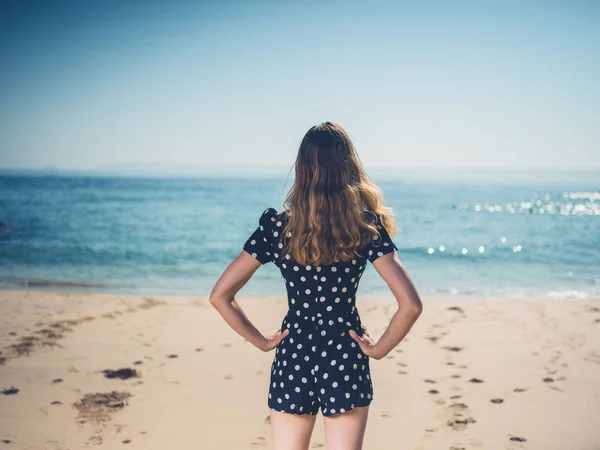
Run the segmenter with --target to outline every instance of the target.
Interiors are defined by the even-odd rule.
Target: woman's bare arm
[[[221,276],[215,285],[209,297],[210,302],[229,325],[236,332],[262,351],[269,351],[276,347],[289,332],[288,328],[283,331],[279,330],[274,334],[268,337],[263,336],[257,328],[250,321],[235,298],[236,294],[248,281],[262,264],[243,249],[240,254],[234,259]]]
[[[402,341],[419,317],[423,309],[423,305],[410,276],[394,251],[378,258],[373,262],[373,266],[388,285],[398,303],[398,308],[391,319],[387,329],[375,344],[368,334],[362,338],[353,330],[348,331],[351,337],[357,341],[366,355],[375,359],[380,359],[384,357]]]

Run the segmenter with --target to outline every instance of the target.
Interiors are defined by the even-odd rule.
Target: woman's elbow
[[[412,316],[416,319],[420,316],[423,310],[423,305],[420,299],[418,298],[416,299],[408,302],[404,305],[404,309]]]

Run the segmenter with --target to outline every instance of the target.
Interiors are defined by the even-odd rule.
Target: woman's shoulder
[[[273,207],[267,207],[262,213],[259,220],[260,223],[263,227],[270,228],[282,221],[287,217],[287,212],[284,208],[280,211]]]

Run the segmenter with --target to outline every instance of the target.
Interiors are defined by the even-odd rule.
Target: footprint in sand
[[[462,347],[454,346],[444,346],[443,349],[450,351],[457,352],[463,350],[463,348]]]
[[[324,446],[324,444],[322,443],[314,443],[312,446],[312,448],[323,448]]]
[[[554,379],[550,377],[547,377],[542,380],[542,381],[547,383],[551,383],[554,382]]]
[[[178,358],[178,355],[176,354],[171,354],[166,356],[168,357],[166,358],[169,358],[173,359],[174,358]]]
[[[469,406],[464,403],[454,403],[449,406],[452,408],[458,410],[463,410],[469,408],[467,407]]]
[[[477,378],[473,378],[467,381],[470,381],[468,382],[475,383],[483,383],[483,380]]]
[[[251,443],[252,446],[259,446],[266,445],[266,438],[262,437],[263,436],[259,436],[255,438]]]
[[[383,413],[382,411],[381,417],[385,418],[390,417],[393,415],[388,411],[384,411]]]
[[[458,379],[456,378],[461,378],[462,375],[460,374],[453,374],[452,373],[451,378]]]
[[[196,348],[195,351],[198,352],[204,351],[203,350],[203,348]]]
[[[52,384],[57,384],[63,382],[63,379],[61,378],[56,378],[52,380]]]
[[[10,388],[2,390],[2,393],[5,395],[14,395],[18,393],[19,391],[19,389],[11,386]]]
[[[526,439],[522,437],[515,436],[511,436],[510,439],[510,441],[521,442],[526,442]]]
[[[457,399],[462,397],[462,395],[454,395],[449,397],[451,398],[449,399]]]
[[[139,360],[136,361],[132,363],[135,365],[139,365],[143,364],[143,361]]]
[[[229,343],[225,343],[224,342],[223,347],[229,347],[232,345]]]
[[[465,429],[468,424],[471,423],[475,423],[476,421],[475,419],[471,417],[467,417],[466,419],[459,419],[449,420],[446,424],[455,430],[460,430]]]
[[[234,376],[229,374],[227,375],[226,376],[225,374],[224,379],[229,380],[234,379]]]
[[[498,404],[503,403],[504,400],[501,398],[494,398],[489,400],[494,404]]]
[[[429,379],[425,379],[424,382],[427,383],[432,383],[432,384],[436,383],[436,381]]]
[[[12,443],[12,440],[8,439],[2,439],[1,442],[5,443],[3,444],[8,444]]]
[[[60,401],[52,401],[50,404],[53,406],[60,405],[64,404]]]
[[[514,391],[515,392],[522,393],[520,392],[525,392],[528,390],[525,388],[515,388]]]
[[[398,374],[404,375],[408,373],[407,372],[402,370],[400,370],[399,369]]]
[[[122,441],[123,444],[127,444],[131,443],[131,440],[130,439],[126,439]]]
[[[428,391],[428,393],[433,394],[438,394],[439,392],[439,391],[435,389],[432,389]]]
[[[270,414],[268,417],[267,415],[264,421],[264,423],[269,424],[271,424],[271,419]]]

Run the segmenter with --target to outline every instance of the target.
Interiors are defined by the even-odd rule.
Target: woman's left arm
[[[265,337],[260,332],[250,321],[235,298],[237,293],[249,280],[257,269],[261,266],[261,262],[244,250],[242,250],[239,255],[235,258],[223,273],[213,288],[209,297],[209,301],[232,329],[260,350],[267,352],[275,348],[289,332],[288,328],[283,331],[279,330],[271,336]]]

